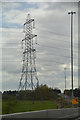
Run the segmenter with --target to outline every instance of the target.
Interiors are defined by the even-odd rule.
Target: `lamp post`
[[[72,11],[67,13],[71,16],[71,34],[70,32],[71,36],[70,34],[71,38],[71,75],[72,87],[72,100],[73,98],[73,15],[77,13]]]
[[[64,68],[65,72],[65,91],[66,89],[66,67]]]

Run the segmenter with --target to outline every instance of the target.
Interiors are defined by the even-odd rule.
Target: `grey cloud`
[[[61,87],[59,88],[64,89],[64,69],[61,68],[61,64],[59,63],[63,63],[69,65],[70,63],[70,58],[65,57],[61,57],[64,56],[68,56],[70,57],[70,43],[66,43],[71,40],[70,39],[69,33],[70,35],[70,20],[68,15],[67,14],[67,13],[70,8],[75,8],[76,10],[76,7],[74,3],[73,2],[72,6],[70,2],[68,7],[68,3],[46,3],[41,3],[39,6],[39,8],[33,9],[29,9],[30,12],[35,19],[36,21],[36,31],[33,31],[36,33],[37,31],[38,39],[38,44],[43,45],[43,47],[36,44],[37,52],[36,58],[37,56],[36,64],[39,75],[38,74],[40,82],[41,83],[48,83],[46,84],[50,85],[50,80],[54,80],[55,81],[55,85]],[[15,34],[9,33],[9,35],[11,35],[10,39],[6,40],[7,37],[8,39],[8,35],[4,33],[4,39],[6,43],[3,47],[11,47],[11,49],[3,49],[3,60],[8,60],[17,61],[22,59],[22,50],[20,49],[15,49],[21,47],[20,46],[20,41],[24,38],[23,35]],[[8,81],[9,82],[4,82],[4,79],[3,82],[3,89],[8,89],[9,84],[11,86],[10,89],[16,89],[13,85],[15,86],[17,80],[18,80],[17,83],[18,86],[20,76],[18,76],[21,71],[22,66],[21,63],[22,62],[10,62],[12,63],[8,62],[4,63],[3,61],[3,74],[5,79],[7,79]],[[9,77],[5,78],[5,71],[9,76],[12,75],[12,78],[10,78],[11,80],[8,80]],[[71,70],[67,69],[67,79],[70,75],[70,71]],[[7,44],[12,42],[19,42],[19,46],[18,44]],[[45,32],[47,31],[49,31],[54,32],[52,33]],[[14,79],[14,75],[16,75],[17,73],[17,77]],[[75,72],[74,75],[77,76],[77,72]],[[77,35],[77,26],[75,30],[76,32]],[[16,12],[15,8],[13,13],[15,13]],[[40,30],[39,31],[40,28],[42,29],[44,30],[44,31]],[[77,53],[75,53],[75,58],[77,55]],[[56,33],[60,33],[58,35],[54,33]],[[77,49],[77,46],[76,45],[75,50]],[[15,47],[17,48],[14,49],[14,46]],[[75,59],[75,63],[76,65],[76,61]],[[75,40],[74,43],[76,44]],[[40,4],[38,3],[37,3],[35,4]],[[21,33],[19,34],[24,34],[22,33]],[[42,37],[40,36],[41,34],[42,36]],[[68,37],[65,36],[69,35],[68,36]],[[15,82],[11,82],[11,81],[13,81]],[[43,5],[42,7],[40,6]],[[66,40],[67,42],[64,41]],[[49,46],[47,47],[44,46]],[[53,47],[51,48],[48,47]],[[60,62],[58,63],[55,62]],[[41,10],[41,14],[40,12]],[[20,15],[19,17],[21,17]],[[77,19],[76,17],[75,19]],[[39,29],[39,25],[40,27]],[[60,56],[61,54],[62,56]],[[62,86],[61,84],[62,82]],[[48,7],[45,7],[46,6]],[[61,34],[63,35],[60,35]],[[67,49],[69,50],[66,50]]]

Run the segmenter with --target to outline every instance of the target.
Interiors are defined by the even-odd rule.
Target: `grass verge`
[[[33,105],[32,101],[21,101],[17,100],[15,101],[3,101],[2,104],[2,114],[8,114],[13,113],[24,112],[35,111],[39,110],[52,109],[57,109],[57,105],[55,101],[35,101]]]

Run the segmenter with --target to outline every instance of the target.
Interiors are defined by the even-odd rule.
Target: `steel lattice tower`
[[[34,38],[38,36],[33,34],[32,35],[32,30],[34,27],[34,19],[31,19],[30,14],[28,14],[26,21],[24,24],[24,29],[25,37],[22,41],[23,56],[23,61],[22,72],[19,85],[19,90],[26,90],[28,88],[32,88],[33,91],[34,87],[38,87],[39,85],[39,81],[37,76],[36,63],[35,65],[36,54],[36,50],[34,46],[33,39]]]

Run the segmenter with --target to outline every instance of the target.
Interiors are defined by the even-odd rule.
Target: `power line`
[[[36,28],[37,30],[50,33],[62,36],[69,37],[68,35],[62,34],[55,32],[47,30],[42,29],[40,28]],[[1,31],[3,32],[7,32],[18,33],[22,33],[23,31],[20,32],[16,31],[17,32],[13,31]],[[12,29],[14,29],[13,27]],[[18,30],[19,30],[19,29],[18,28]]]
[[[69,49],[63,48],[58,47],[58,48],[54,46],[47,46],[39,44],[36,45],[49,48],[58,49],[60,49],[70,51]],[[79,51],[74,51],[77,52]]]
[[[0,61],[1,62],[23,62],[21,61],[2,61],[4,60]]]
[[[65,62],[60,62],[53,60],[53,61],[45,59],[42,60],[46,60],[44,61],[48,62],[46,61],[51,62],[61,64],[65,64]]]
[[[57,64],[39,64],[42,66],[48,66],[52,68],[53,67],[57,67]],[[61,69],[58,64],[58,66],[59,68],[57,69]],[[67,67],[67,69],[70,69],[70,67]],[[77,69],[79,68],[75,68],[73,69]],[[64,72],[64,67],[63,70]]]
[[[63,41],[69,43],[69,41],[61,39],[52,38],[48,36],[42,35],[37,35],[41,37],[49,38],[49,40],[54,40]],[[17,43],[6,43],[9,44],[19,44]],[[0,43],[1,44],[6,44],[4,43]],[[76,42],[76,44],[77,44],[77,43]]]
[[[51,38],[51,37],[43,35],[38,35],[38,36],[46,38],[49,38],[49,40],[56,40],[54,41],[58,40],[56,41],[61,41],[69,43],[71,42],[66,40],[64,39],[65,40],[61,39]],[[75,43],[77,47],[78,44],[79,43]]]
[[[66,64],[61,62],[56,61],[52,60],[54,61],[48,60],[45,61],[52,62],[53,62],[61,64]],[[0,61],[3,62],[23,62],[21,61]],[[43,60],[45,60],[44,58]]]
[[[58,35],[62,36],[69,37],[68,35],[62,34],[55,32],[50,31],[37,28],[37,30],[46,32]]]
[[[48,54],[50,53],[46,54],[45,55],[49,56],[47,55],[52,56],[56,56],[66,58],[68,58],[69,60],[70,56],[58,55],[54,53],[52,53]],[[78,58],[73,58],[76,59]]]
[[[48,36],[42,35],[38,35],[38,36],[46,38],[50,38],[48,39],[53,40],[57,41],[55,40],[67,42],[68,44],[69,41],[61,39],[52,38]]]
[[[54,46],[47,46],[39,44],[36,45],[49,48],[60,49],[70,51],[69,49],[63,48],[58,47],[58,48]],[[9,47],[7,47],[4,47],[0,48],[1,49],[20,49],[22,48],[12,47],[7,48]],[[79,53],[78,51],[74,51],[74,52],[78,52]]]
[[[52,56],[54,55],[55,56],[63,57],[63,58],[70,58],[69,56],[64,56],[64,55],[57,55],[57,54],[53,53],[52,54],[50,53],[50,54],[47,54],[47,55],[51,55]],[[77,58],[74,58],[74,59],[77,59]],[[46,55],[46,54],[45,54]]]
[[[56,33],[51,31],[41,30],[40,28],[40,31],[49,32],[47,33],[52,33],[53,35],[53,33],[58,35],[65,36],[67,35]],[[42,37],[40,36],[45,37],[51,38],[49,36],[39,35],[38,36]],[[62,39],[59,41],[63,41],[68,42],[67,40],[62,40]],[[58,40],[60,39],[56,39],[50,38],[53,40]],[[69,37],[68,35],[67,37]],[[5,32],[6,32],[6,31],[5,30]],[[11,32],[11,31],[10,30],[10,32]],[[15,31],[15,33],[16,33],[16,32]],[[20,33],[20,32],[19,31],[19,33]]]
[[[60,66],[56,64],[41,64],[39,65],[46,66],[53,67],[51,66],[57,67],[58,66],[60,70]],[[69,67],[68,66],[68,68],[69,68]]]
[[[51,56],[49,55],[53,56],[52,55],[63,57],[66,58],[70,58],[70,56],[58,55],[54,53],[50,54],[52,53],[48,54],[47,55]]]

